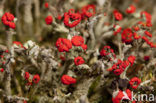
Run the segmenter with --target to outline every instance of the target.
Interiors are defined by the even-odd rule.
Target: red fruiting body
[[[32,84],[33,83],[28,81],[26,84],[27,86],[31,86]]]
[[[46,24],[48,25],[52,24],[53,20],[52,16],[47,16],[45,19]]]
[[[141,29],[137,26],[133,26],[133,28],[135,31],[139,31]]]
[[[120,68],[119,69],[115,69],[114,72],[115,75],[120,75],[124,70]]]
[[[2,22],[7,25],[9,21],[10,22],[14,20],[14,15],[8,12],[6,12],[2,17]]]
[[[63,38],[59,38],[56,42],[56,47],[58,48],[59,52],[66,52],[64,51],[68,52],[70,48],[71,49],[72,48],[72,44],[70,40]]]
[[[2,20],[1,18],[3,24],[13,29],[15,29],[16,26],[14,22],[13,23],[14,18],[14,15],[8,12],[7,12],[2,16]]]
[[[0,70],[2,72],[5,70],[2,68]]]
[[[73,78],[67,75],[63,75],[61,78],[61,82],[66,85],[75,84],[76,83],[76,79]]]
[[[87,50],[87,45],[83,44],[81,46],[83,50]]]
[[[149,42],[149,39],[147,37],[143,36],[142,39],[147,42]]]
[[[84,40],[82,36],[73,36],[71,40],[72,44],[75,46],[82,46],[80,45],[84,44]]]
[[[4,58],[4,56],[2,55],[0,55],[1,58]]]
[[[25,72],[24,78],[27,80],[28,80],[30,76],[29,73],[30,72]]]
[[[40,76],[37,74],[33,76],[33,81],[36,85],[40,80]]]
[[[17,41],[13,41],[13,44],[19,47],[24,48],[23,44],[22,43]]]
[[[107,14],[108,13],[104,12],[104,16],[107,16]]]
[[[24,99],[23,103],[27,103],[26,99],[25,101]]]
[[[149,12],[143,11],[141,12],[141,16],[145,17],[146,21],[151,21],[152,17],[151,14],[147,13]]]
[[[136,11],[136,7],[134,5],[130,5],[126,10],[127,13],[131,14],[135,12]]]
[[[16,26],[14,22],[10,22],[9,25],[10,28],[15,29]]]
[[[134,101],[132,101],[132,91],[130,89],[126,89],[126,93],[129,98],[132,102],[133,103],[137,103]]]
[[[117,58],[116,57],[116,56],[113,49],[112,50],[110,46],[104,46],[102,50],[100,51],[100,55],[106,57],[110,60],[113,59],[111,57]]]
[[[88,18],[94,15],[95,13],[95,5],[89,5],[82,7],[81,11],[82,13],[81,14],[83,20],[86,16]]]
[[[85,62],[83,58],[79,56],[77,57],[75,57],[74,61],[75,65],[80,65],[84,63]]]
[[[114,10],[113,12],[115,19],[119,21],[123,19],[123,17],[121,13],[117,10]]]
[[[117,95],[115,96],[117,97],[112,98],[113,103],[120,103],[120,102],[122,99],[124,95],[122,91],[119,91]]]
[[[128,60],[131,65],[132,66],[136,58],[135,56],[130,56],[129,55]]]
[[[5,63],[3,60],[2,64],[4,65]]]
[[[119,59],[117,63],[116,63],[110,68],[106,70],[109,71],[114,71],[115,76],[116,75],[120,75],[125,69],[129,64],[129,62],[127,61],[123,61]]]
[[[65,61],[65,56],[64,55],[60,55],[60,59],[63,61]]]
[[[140,34],[139,36],[135,31],[133,34],[135,40],[136,38],[136,40],[141,38]]]
[[[49,8],[49,6],[48,2],[45,2],[44,6],[46,7],[44,8]]]
[[[114,35],[116,35],[121,32],[122,28],[118,25],[114,25]]]
[[[68,12],[64,13],[64,22],[65,26],[66,26],[71,28],[76,26],[76,25],[80,23],[81,19],[81,15],[79,13],[75,13],[75,10],[74,9],[70,9]]]
[[[135,77],[133,77],[129,82],[129,83],[133,89],[138,89],[136,88],[140,85],[141,81],[139,78]]]
[[[126,60],[126,62],[124,61],[118,61],[117,65],[116,63],[116,69],[115,67],[114,74],[116,75],[120,75],[125,69],[129,64]]]
[[[112,98],[113,103],[120,103],[123,100],[125,99],[125,100],[129,100],[132,101],[131,103],[135,103],[135,101],[132,101],[132,93],[131,90],[127,89],[125,90],[125,92],[120,90],[120,89],[118,93],[114,98]],[[124,95],[127,95],[127,96]],[[127,97],[128,96],[128,97]]]
[[[122,39],[122,43],[123,42],[127,44],[131,44],[133,40],[132,41],[133,34],[131,29],[129,28],[125,29],[124,29],[121,35]]]
[[[143,11],[142,13],[141,11],[141,16],[145,19],[146,23],[147,28],[148,27],[151,27],[152,26],[151,21],[152,17],[151,14],[150,14],[145,11]]]
[[[73,16],[74,12],[75,14],[75,9],[69,9],[68,12],[69,15]]]
[[[147,27],[151,27],[152,26],[151,21],[147,21],[146,24]]]
[[[147,61],[149,61],[150,57],[151,56],[144,56],[144,60]]]
[[[149,42],[151,43],[149,44],[151,48],[156,48],[156,44],[152,43],[154,42]]]
[[[145,26],[144,23],[145,22],[140,21],[136,23],[139,25]]]
[[[156,43],[155,45],[152,41],[151,43],[148,38],[144,36],[141,38],[152,48],[156,48]]]
[[[57,17],[58,20],[61,20],[62,18],[61,14],[60,16],[59,14]]]
[[[4,51],[7,53],[10,51],[6,50]]]
[[[146,31],[144,32],[147,36],[152,37],[152,34],[150,32]]]

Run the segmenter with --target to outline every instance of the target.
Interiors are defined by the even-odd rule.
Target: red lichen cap
[[[156,44],[154,43],[149,41],[147,44],[150,45],[151,48],[156,48]]]
[[[141,38],[140,34],[139,36],[135,31],[133,34],[135,40],[136,38],[136,40]]]
[[[126,89],[127,96],[128,96],[131,101],[132,98],[132,91],[130,89]]]
[[[16,26],[13,20],[14,20],[14,15],[8,12],[6,12],[2,17],[1,19],[3,24],[13,29],[15,29]]]
[[[132,102],[132,103],[136,103],[135,100],[133,102],[132,97],[132,91],[130,89],[126,89],[126,91],[125,91],[127,95]]]
[[[10,28],[15,29],[16,27],[16,26],[14,22],[10,22],[9,25]]]
[[[29,73],[30,72],[25,72],[24,78],[27,80],[28,80],[30,76]]]
[[[0,70],[2,72],[5,70],[2,68]]]
[[[144,32],[145,34],[146,35],[149,37],[152,37],[152,34],[150,32],[146,31]]]
[[[143,36],[142,38],[145,42],[149,42],[149,39],[147,37]]]
[[[81,14],[79,13],[75,13],[75,10],[74,9],[70,9],[69,11],[64,13],[64,22],[65,26],[70,27],[70,28],[74,27],[80,23],[81,19]]]
[[[144,56],[144,59],[145,61],[149,61],[150,60],[150,56]]]
[[[75,46],[82,46],[80,45],[84,44],[84,40],[82,36],[73,36],[71,40],[72,44]]]
[[[27,103],[26,99],[25,101],[24,99],[23,103]]]
[[[121,35],[122,39],[122,43],[123,42],[127,44],[131,44],[133,40],[133,33],[131,29],[129,28],[125,29],[124,29]]]
[[[45,2],[44,6],[46,7],[44,8],[49,8],[49,3],[47,2]]]
[[[115,69],[114,72],[115,75],[120,75],[124,70],[121,68],[117,68],[119,69]]]
[[[87,45],[86,44],[82,44],[81,46],[83,50],[87,50]]]
[[[77,57],[75,57],[74,61],[75,65],[80,65],[84,63],[85,62],[83,58],[79,56]]]
[[[9,53],[9,50],[5,50],[5,53]]]
[[[113,103],[121,103],[122,100],[127,99],[125,100],[130,100],[131,102],[132,103],[137,103],[134,101],[132,101],[132,91],[128,89],[127,89],[124,91],[119,90],[117,95],[116,96],[112,98]],[[126,95],[128,96],[125,96]]]
[[[26,84],[27,86],[31,86],[32,84],[32,80],[30,83],[29,80]]]
[[[116,76],[117,74],[117,76],[121,74],[129,64],[130,63],[126,60],[127,61],[123,61],[119,59],[118,58],[118,62],[114,64],[113,65],[111,68],[107,69],[107,71],[113,71]]]
[[[151,27],[152,25],[151,21],[147,21],[146,24],[147,27]]]
[[[36,85],[40,80],[40,76],[37,74],[33,76],[33,81]]]
[[[65,61],[65,59],[66,59],[64,55],[60,55],[60,59],[63,61]]]
[[[110,57],[116,58],[116,56],[113,49],[112,50],[110,46],[104,46],[102,50],[100,51],[100,55],[104,57],[109,57],[107,58],[111,60],[112,58]]]
[[[52,16],[47,16],[45,19],[46,24],[48,25],[52,24],[53,20]]]
[[[60,16],[59,14],[57,17],[58,20],[61,20],[62,18],[61,14]]]
[[[25,48],[21,42],[17,41],[13,41],[13,44],[16,46],[23,48]]]
[[[82,7],[81,11],[82,13],[81,14],[83,20],[86,16],[88,18],[94,15],[95,13],[95,5],[89,5]]]
[[[126,10],[126,13],[131,14],[135,12],[136,11],[136,7],[134,5],[130,5]]]
[[[71,77],[67,75],[63,75],[61,78],[61,82],[66,85],[75,84],[76,83],[76,79]]]
[[[144,36],[141,38],[152,48],[156,48],[156,44],[152,42],[150,42],[148,38]]]
[[[121,26],[120,26],[117,24],[113,26],[114,30],[114,33],[112,34],[116,35],[121,32],[122,29]]]
[[[135,31],[139,31],[140,30],[139,26],[134,26],[132,27]]]
[[[0,55],[1,58],[4,58],[4,55]]]
[[[136,58],[135,56],[130,56],[129,55],[128,60],[131,65],[132,66]]]
[[[146,25],[147,27],[151,27],[152,25],[151,21],[152,17],[151,14],[147,13],[149,12],[143,11],[142,10],[141,15],[144,19],[145,17]]]
[[[120,90],[117,95],[113,98],[112,99],[113,103],[120,103],[120,102],[124,96],[123,92]]]
[[[152,17],[151,14],[147,13],[149,12],[143,11],[142,10],[141,15],[143,18],[144,16],[147,22],[150,21],[151,21]]]
[[[123,17],[121,13],[117,10],[114,10],[113,12],[115,19],[119,21],[123,19]]]
[[[56,47],[58,48],[59,52],[66,52],[64,51],[68,52],[72,47],[72,44],[70,40],[63,38],[59,38],[56,42]]]
[[[138,89],[136,88],[140,85],[141,81],[139,78],[135,77],[133,77],[129,82],[129,83],[133,89]]]

